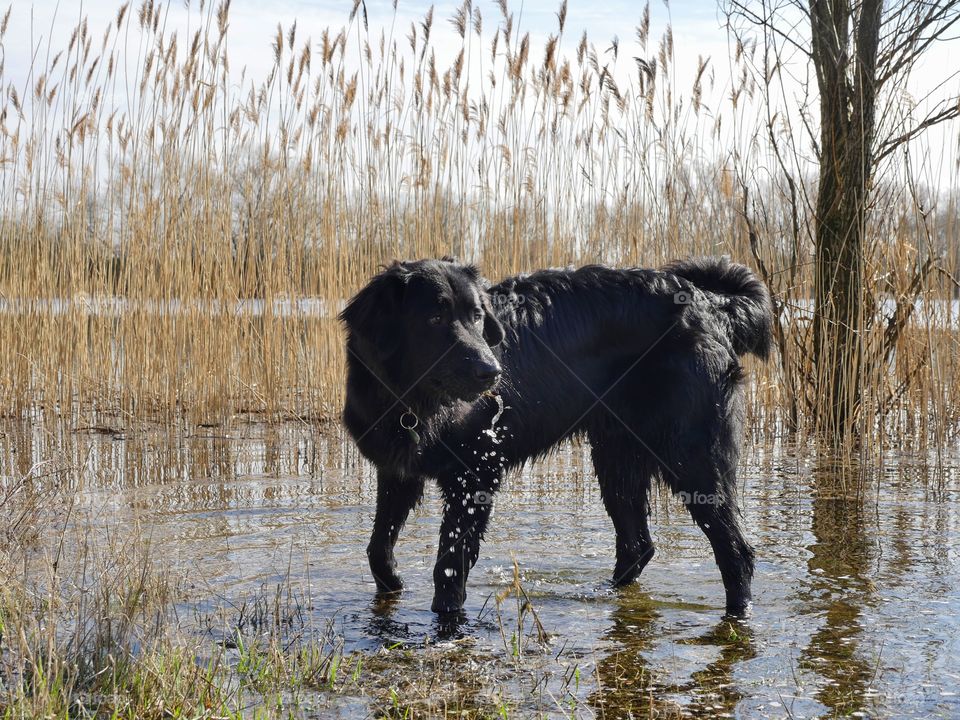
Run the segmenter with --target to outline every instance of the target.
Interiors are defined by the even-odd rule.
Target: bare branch
[[[931,112],[919,123],[907,131],[881,143],[876,151],[876,162],[880,161],[889,155],[899,147],[913,139],[927,129],[946,121],[960,118],[960,98],[954,98],[940,105],[941,110]]]
[[[878,78],[878,83],[882,85],[902,71],[908,70],[929,47],[938,41],[944,39],[944,35],[960,21],[960,7],[956,2],[945,0],[942,4],[938,2],[931,3],[925,16],[919,20],[912,16],[891,24],[888,17],[887,23],[893,25],[890,34],[894,39],[900,39],[895,46],[881,53],[877,66],[883,69]]]
[[[809,59],[811,55],[811,50],[798,42],[796,38],[804,36],[797,31],[803,21],[810,21],[804,10],[804,18],[785,27],[782,23],[774,22],[778,20],[783,20],[782,16],[773,11],[768,11],[766,3],[761,4],[764,11],[762,16],[748,7],[745,3],[738,0],[731,0],[729,4],[730,9],[725,13],[730,17],[737,15],[741,16],[750,23],[760,27],[776,36]]]

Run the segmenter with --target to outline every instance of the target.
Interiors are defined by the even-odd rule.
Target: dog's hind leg
[[[674,466],[676,485],[680,496],[694,520],[709,540],[724,584],[726,599],[726,612],[734,617],[747,614],[751,600],[751,585],[754,569],[754,550],[745,537],[736,498],[736,450],[725,454],[716,450],[711,453],[705,446],[698,449],[691,448],[682,466]],[[721,444],[726,433],[720,432]]]
[[[390,593],[400,591],[404,585],[396,572],[396,562],[394,556],[394,548],[400,532],[410,513],[423,496],[424,478],[406,478],[378,471],[377,490],[377,505],[372,534],[367,550],[370,567],[379,593]]]
[[[657,447],[658,475],[684,503],[695,522],[709,540],[724,583],[727,614],[735,616],[745,615],[751,602],[751,583],[754,570],[754,550],[745,538],[737,501],[737,470],[743,426],[744,400],[741,385],[742,370],[738,362],[716,343],[704,341],[695,353],[674,363],[660,385],[673,389],[664,398],[664,408],[670,408],[662,420],[662,441]]]
[[[592,459],[605,507],[613,522],[616,534],[616,563],[613,575],[613,585],[618,586],[626,585],[637,578],[654,554],[654,544],[651,537],[648,524],[651,473],[648,463],[644,462],[643,447],[637,447],[636,441],[626,436],[596,433],[591,435]]]
[[[751,583],[754,570],[754,550],[745,538],[739,519],[739,512],[735,503],[730,499],[711,500],[712,496],[694,495],[686,505],[694,520],[710,541],[723,581],[725,589],[727,614],[738,617],[747,614],[751,600]]]

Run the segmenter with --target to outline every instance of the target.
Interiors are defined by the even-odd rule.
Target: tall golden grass
[[[78,22],[66,46],[39,51],[27,78],[0,71],[0,235],[0,404],[4,413],[62,413],[121,424],[144,417],[221,423],[238,411],[313,418],[334,416],[341,404],[344,356],[335,310],[382,263],[394,259],[453,254],[480,263],[488,278],[548,266],[593,262],[651,265],[686,255],[727,254],[759,269],[777,296],[779,357],[767,367],[756,367],[751,418],[764,433],[807,428],[819,400],[810,394],[810,331],[803,314],[811,289],[811,215],[802,201],[810,180],[783,164],[783,149],[796,144],[783,120],[755,115],[765,85],[756,79],[755,47],[738,43],[732,51],[732,86],[719,107],[708,107],[720,71],[703,58],[691,88],[675,87],[673,29],[652,38],[649,8],[639,10],[633,39],[599,45],[566,27],[566,1],[544,48],[534,49],[505,0],[492,20],[467,0],[450,20],[460,46],[451,63],[440,63],[433,10],[408,28],[370,29],[364,6],[355,3],[346,26],[336,29],[276,27],[273,69],[263,78],[238,77],[228,51],[229,4],[200,3],[195,33],[185,37],[166,27],[165,5],[145,0],[138,6],[123,4],[108,28]],[[880,191],[883,212],[873,212],[867,283],[873,298],[891,301],[895,320],[867,323],[872,396],[862,403],[865,427],[930,439],[953,433],[960,415],[956,326],[940,312],[956,291],[958,256],[940,257],[945,238],[957,236],[955,194],[938,193],[933,214],[918,203],[905,178]],[[0,36],[10,31],[8,10]]]

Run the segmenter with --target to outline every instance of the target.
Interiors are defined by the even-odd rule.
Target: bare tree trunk
[[[802,212],[805,232],[809,227],[807,209],[812,208],[812,234],[814,242],[814,301],[812,345],[804,332],[795,347],[802,362],[783,361],[784,372],[796,377],[785,385],[792,398],[799,396],[823,438],[839,445],[863,430],[863,424],[873,418],[883,419],[894,406],[888,399],[902,394],[912,381],[907,378],[893,394],[877,393],[890,369],[902,372],[894,351],[931,269],[939,267],[932,256],[919,265],[906,298],[897,301],[897,312],[885,321],[875,315],[879,297],[870,293],[879,280],[873,259],[883,256],[882,239],[865,236],[875,167],[931,127],[960,118],[960,96],[951,93],[914,118],[911,107],[902,119],[897,91],[905,88],[918,60],[935,44],[954,40],[960,21],[960,0],[926,0],[922,2],[889,2],[866,0],[725,0],[729,18],[743,20],[762,31],[763,67],[754,67],[766,95],[768,129],[773,149],[781,167],[794,219],[794,248],[789,282],[775,281],[773,292],[793,293],[800,237],[797,218]],[[797,108],[820,161],[817,197],[812,201],[790,172],[802,173],[807,159],[798,153],[795,138],[790,138],[795,170],[789,170],[782,160],[773,124],[783,111],[783,72],[799,54],[810,60],[818,79],[819,125],[807,119],[817,115],[804,93]],[[805,5],[810,28],[810,43],[799,35],[796,11]],[[764,267],[755,230],[751,227],[751,247],[759,266]],[[737,33],[737,57],[755,38],[745,40]],[[887,121],[877,127],[876,116],[882,112]],[[796,187],[801,187],[802,205],[797,202]],[[885,325],[884,338],[874,332]],[[883,112],[877,109],[878,102],[886,102]]]
[[[861,390],[862,332],[864,325],[863,290],[864,231],[873,164],[876,91],[876,66],[882,6],[882,0],[863,0],[856,14],[851,13],[849,0],[810,0],[812,55],[820,91],[821,129],[819,182],[816,209],[815,307],[814,322],[814,365],[820,409],[818,424],[822,432],[840,442],[855,431]]]

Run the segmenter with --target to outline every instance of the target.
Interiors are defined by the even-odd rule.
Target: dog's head
[[[497,383],[502,368],[491,349],[503,341],[505,331],[496,317],[477,268],[445,259],[395,262],[377,275],[351,299],[340,316],[348,332],[348,361],[361,363],[401,397],[413,389],[428,394],[437,401],[472,400]]]

